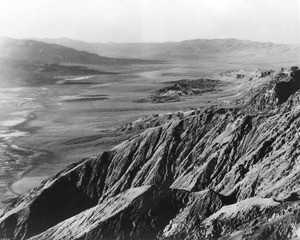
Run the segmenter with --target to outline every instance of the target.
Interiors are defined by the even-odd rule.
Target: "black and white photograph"
[[[0,0],[0,240],[283,240],[300,240],[300,0]]]

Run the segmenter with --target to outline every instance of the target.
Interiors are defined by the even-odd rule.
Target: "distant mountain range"
[[[152,63],[148,60],[193,60],[210,61],[214,59],[220,59],[224,58],[237,60],[243,58],[252,59],[248,61],[254,62],[264,58],[271,59],[276,59],[280,61],[280,59],[299,60],[300,52],[300,45],[290,45],[267,43],[233,39],[204,39],[190,40],[178,42],[152,43],[91,43],[65,38],[58,38],[52,39],[48,38],[40,39],[15,39],[2,37],[0,40],[0,58],[8,58],[12,60],[24,60],[33,62],[52,63],[71,63],[101,65],[116,65],[137,64]]]
[[[108,57],[126,57],[130,58],[171,59],[181,58],[194,59],[205,57],[240,56],[261,57],[268,57],[273,56],[283,58],[297,58],[300,54],[300,45],[293,45],[277,44],[265,42],[258,42],[246,40],[230,39],[200,39],[177,42],[153,43],[91,43],[65,38],[45,38],[37,40],[49,43],[59,44],[61,45],[79,50],[97,54]]]
[[[123,65],[128,64],[147,63],[147,61],[130,59],[120,59],[104,57],[100,56],[93,52],[88,52],[75,49],[69,47],[51,43],[47,43],[39,41],[33,40],[21,39],[23,40],[2,37],[0,40],[0,58],[4,59],[17,60],[24,60],[32,62],[41,63],[73,63],[82,64],[105,65]]]
[[[103,57],[96,54],[78,50],[60,45],[47,43],[33,40],[22,40],[2,37],[0,40],[0,88],[5,87],[28,86],[38,86],[48,84],[52,84],[56,82],[55,76],[70,75],[113,74],[117,73],[122,68],[125,66],[134,65],[142,65],[156,62],[158,61],[135,59],[115,58]]]

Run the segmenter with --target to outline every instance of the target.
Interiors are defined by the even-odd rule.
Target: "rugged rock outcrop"
[[[291,239],[298,236],[300,227],[299,203],[300,182],[299,163],[300,110],[299,71],[283,71],[272,73],[252,79],[245,77],[238,81],[258,81],[243,95],[244,101],[236,108],[228,108],[212,107],[184,115],[179,118],[167,119],[161,116],[155,118],[162,119],[156,127],[150,124],[149,128],[107,152],[73,165],[56,175],[14,202],[4,213],[0,219],[0,237],[14,239],[24,239],[32,237],[36,239],[59,239],[63,238],[88,239],[216,239]]]
[[[77,239],[109,239],[113,238],[120,239],[153,239],[164,227],[168,223],[170,219],[174,218],[179,211],[185,204],[188,199],[189,194],[187,191],[171,189],[166,189],[155,186],[142,186],[144,187],[132,188],[121,193],[114,197],[106,199],[101,203],[71,218],[66,220],[43,233],[31,239],[45,239],[45,240],[66,238]]]
[[[182,239],[187,238],[194,229],[205,219],[222,208],[224,205],[232,203],[232,199],[221,195],[209,189],[198,192],[191,193],[189,201],[182,210],[165,228],[161,237],[161,238],[166,239]]]
[[[168,86],[158,90],[153,93],[149,98],[145,99],[142,99],[138,102],[150,102],[157,103],[172,102],[181,101],[181,98],[185,96],[194,95],[199,95],[208,92],[218,91],[218,87],[219,89],[225,83],[216,80],[208,79],[184,79],[178,81],[166,82],[166,84],[173,84],[170,86]]]

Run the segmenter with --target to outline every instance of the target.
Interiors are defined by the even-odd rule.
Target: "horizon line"
[[[40,41],[48,39],[51,40],[56,40],[63,39],[82,42],[89,44],[157,44],[172,43],[176,43],[192,41],[203,40],[229,40],[246,41],[260,43],[267,43],[277,45],[300,45],[300,43],[279,43],[267,41],[262,41],[247,39],[241,39],[232,37],[226,38],[197,38],[180,40],[176,41],[172,40],[164,41],[143,42],[117,42],[113,41],[103,42],[93,42],[77,39],[66,37],[30,37],[20,38],[5,36],[0,36],[0,38],[6,38],[20,40],[27,40]]]

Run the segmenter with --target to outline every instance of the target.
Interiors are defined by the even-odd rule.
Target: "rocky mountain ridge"
[[[299,163],[300,90],[300,70],[294,69],[242,77],[233,72],[239,80],[252,86],[243,90],[236,98],[239,102],[238,106],[227,108],[215,106],[168,117],[162,115],[154,116],[155,121],[145,118],[149,124],[142,125],[143,119],[124,127],[124,131],[145,130],[110,150],[70,166],[14,202],[8,207],[0,218],[0,237],[12,239],[165,239],[294,239],[300,238],[300,182]],[[218,76],[221,81],[227,81],[231,72]]]

